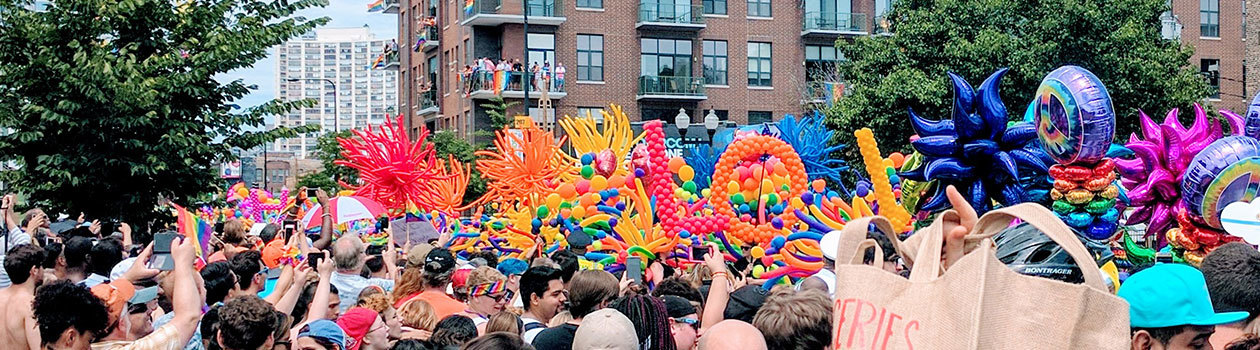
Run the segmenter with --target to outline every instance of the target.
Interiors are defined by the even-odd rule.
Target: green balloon
[[[737,205],[742,204],[746,201],[742,193],[736,193],[731,196],[731,202]]]
[[[549,211],[546,206],[539,206],[537,210],[537,217],[539,218],[543,218],[547,216],[549,212]]]
[[[697,185],[692,181],[687,181],[683,184],[682,188],[686,191],[693,194],[697,192]]]
[[[586,179],[591,179],[594,174],[594,168],[589,165],[585,165],[587,166],[583,166],[580,172],[581,176]]]
[[[779,198],[778,198],[777,194],[772,193],[767,196],[766,206],[772,206],[778,203]]]

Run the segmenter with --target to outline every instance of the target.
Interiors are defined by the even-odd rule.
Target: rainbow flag
[[[506,85],[506,79],[507,71],[499,70],[494,72],[493,78],[494,94],[499,95],[501,94]]]
[[[178,205],[172,204],[176,208],[177,224],[177,232],[188,238],[195,238],[198,243],[194,248],[199,259],[198,266],[203,265],[207,257],[209,249],[210,238],[213,233],[213,224],[199,217],[195,214]]]
[[[418,207],[413,201],[409,200],[408,201],[406,206],[405,215],[408,221],[416,221],[411,219],[417,220],[421,218],[423,214]]]
[[[384,67],[383,63],[385,59],[385,55],[383,52],[382,54],[376,57],[373,62],[368,68],[368,69],[372,69]]]
[[[826,104],[829,106],[834,105],[843,95],[845,87],[845,83],[835,82],[824,82],[824,93]]]
[[[384,10],[384,7],[383,0],[376,0],[374,1],[368,5],[368,12],[379,12]]]
[[[472,16],[474,12],[475,4],[475,0],[466,0],[465,9],[466,15],[468,16]]]

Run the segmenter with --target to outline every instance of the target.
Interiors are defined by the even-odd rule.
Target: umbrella
[[[374,219],[386,213],[386,209],[380,204],[370,199],[356,196],[341,196],[329,200],[328,204],[331,209],[332,220],[334,224],[339,224],[364,219]],[[322,220],[317,220],[317,218],[321,218],[324,213],[324,208],[317,204],[309,210],[302,219],[304,229],[310,229],[322,226]]]

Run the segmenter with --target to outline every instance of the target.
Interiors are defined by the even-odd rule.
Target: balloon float
[[[909,111],[912,126],[919,136],[911,145],[924,157],[922,166],[900,173],[902,178],[918,181],[936,180],[939,184],[934,194],[925,200],[921,208],[927,211],[939,211],[948,204],[944,191],[945,185],[955,185],[979,213],[988,212],[994,200],[1003,205],[1011,205],[1027,201],[1029,197],[1020,181],[1021,177],[1043,178],[1049,166],[1034,142],[1036,135],[1036,126],[1026,123],[1014,123],[1008,126],[1006,109],[998,93],[999,82],[1008,69],[1002,69],[990,75],[976,91],[960,76],[949,72],[954,88],[952,119],[932,122],[919,117],[913,110]]]
[[[1113,162],[1105,157],[1114,135],[1115,114],[1110,97],[1105,87],[1093,73],[1076,66],[1063,66],[1049,73],[1042,81],[1034,99],[1034,121],[1041,146],[1058,164],[1051,167],[1049,172],[1055,187],[1051,190],[1052,208],[1057,215],[1080,235],[1093,240],[1107,240],[1117,232],[1119,187],[1115,185],[1116,176]]]
[[[786,210],[786,199],[799,196],[804,193],[807,185],[803,163],[791,146],[782,140],[769,136],[758,135],[740,139],[731,144],[719,159],[714,176],[710,197],[729,200],[718,200],[712,203],[717,213],[730,217],[729,231],[738,239],[749,242],[768,242],[785,227],[790,227],[797,219]]]
[[[1141,135],[1131,134],[1125,146],[1137,157],[1129,159],[1116,159],[1115,162],[1133,209],[1126,219],[1127,225],[1146,224],[1146,235],[1162,243],[1166,232],[1176,224],[1177,213],[1184,210],[1185,203],[1181,200],[1185,190],[1181,186],[1185,173],[1193,158],[1215,141],[1221,139],[1223,132],[1221,125],[1207,117],[1205,111],[1195,103],[1194,108],[1195,119],[1190,128],[1183,127],[1177,117],[1178,109],[1169,110],[1162,123],[1157,124],[1143,112],[1139,111]],[[1222,110],[1221,114],[1230,126],[1234,136],[1243,132],[1243,118],[1230,111]]]
[[[430,131],[422,127],[416,140],[412,141],[403,124],[403,120],[400,115],[397,119],[387,118],[386,122],[375,129],[353,130],[354,137],[336,139],[343,150],[340,154],[346,159],[338,160],[334,164],[359,170],[360,185],[342,183],[342,186],[352,189],[355,195],[371,199],[396,212],[402,212],[408,203],[414,203],[426,210],[437,206],[436,199],[444,196],[431,185],[431,181],[449,178],[449,174],[444,174],[434,152],[434,145],[426,141]]]

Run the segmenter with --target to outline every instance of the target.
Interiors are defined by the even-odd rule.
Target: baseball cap
[[[509,258],[499,262],[496,266],[500,273],[504,274],[506,276],[521,275],[529,268],[529,264],[523,260],[514,258]]]
[[[697,312],[695,308],[690,302],[683,298],[673,295],[666,295],[661,297],[667,311],[669,317],[674,318],[680,318],[689,315],[696,314]]]
[[[266,228],[267,224],[263,223],[254,223],[250,228],[248,232],[249,237],[250,236],[259,236],[264,229]]]
[[[768,292],[760,286],[755,286],[749,285],[740,288],[731,294],[730,299],[724,311],[724,319],[735,319],[751,323],[756,313],[764,303],[767,296]]]
[[[146,303],[153,300],[157,298],[159,290],[159,286],[153,286],[149,287],[136,290],[134,294],[127,302],[129,304],[137,304]]]
[[[267,268],[277,268],[280,264],[280,260],[284,257],[286,252],[285,245],[285,241],[281,239],[276,239],[264,245],[261,251],[262,261]]]
[[[825,234],[819,241],[819,245],[825,258],[834,261],[836,258],[836,254],[839,247],[840,239],[842,235],[841,231],[837,230],[833,230]]]
[[[406,265],[409,267],[421,267],[425,265],[426,258],[430,251],[432,251],[434,247],[429,244],[418,244],[409,250],[406,257]]]
[[[127,279],[120,279],[105,283],[98,284],[90,288],[91,293],[103,302],[107,307],[109,314],[109,323],[113,324],[136,293],[134,286]]]
[[[119,262],[111,269],[109,279],[114,280],[121,279],[126,272],[132,267],[137,259],[136,257],[130,257]]]
[[[576,248],[580,248],[588,246],[592,244],[591,236],[582,232],[573,232],[567,236],[567,242],[570,247]]]
[[[573,336],[572,349],[609,350],[640,350],[634,324],[624,315],[614,309],[606,308],[587,314]]]
[[[356,350],[360,348],[363,339],[367,334],[378,317],[378,313],[370,309],[359,307],[353,307],[337,319],[336,324],[344,330],[347,337],[347,343],[345,349],[350,350]]]
[[[427,274],[443,274],[451,271],[456,265],[456,260],[450,251],[446,249],[433,249],[425,256],[425,263],[424,272]]]
[[[334,322],[329,320],[319,319],[311,322],[301,328],[298,338],[305,337],[317,338],[337,345],[342,349],[346,349],[346,333]]]
[[[1245,311],[1216,313],[1213,308],[1204,277],[1200,271],[1192,267],[1180,264],[1159,264],[1131,275],[1121,286],[1117,294],[1129,303],[1130,322],[1132,328],[1157,328],[1186,325],[1204,326],[1226,324],[1240,321],[1248,317],[1249,313]]]

